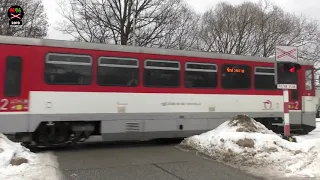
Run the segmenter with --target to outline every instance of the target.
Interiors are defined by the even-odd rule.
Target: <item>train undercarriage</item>
[[[284,132],[283,118],[255,118],[255,120],[259,122],[269,129],[278,134],[283,134]],[[301,124],[291,124],[290,127],[291,134],[298,135],[307,135],[307,134],[315,129],[315,127],[305,125]]]
[[[31,133],[18,133],[14,135],[7,135],[9,139],[18,142],[22,142],[25,146],[30,147],[44,148],[57,147],[64,147],[84,142],[91,136],[101,135],[100,131],[101,127],[100,121],[79,121],[77,122],[74,121],[70,122],[42,122],[38,127],[35,132]],[[269,129],[276,133],[281,134],[283,133],[282,118],[255,118],[255,120],[261,123]],[[315,128],[313,127],[301,125],[291,125],[291,133],[297,135],[303,135],[307,134]]]
[[[35,132],[31,133],[17,133],[14,135],[9,135],[8,138],[16,142],[22,142],[22,144],[26,146],[42,148],[59,147],[63,147],[68,146],[86,141],[90,136],[95,135],[100,135],[100,122],[91,122],[93,121],[88,122],[82,121],[84,122],[68,122],[62,121],[64,122],[42,122],[38,127]]]

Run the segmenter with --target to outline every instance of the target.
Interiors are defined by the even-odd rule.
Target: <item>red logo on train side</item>
[[[267,110],[271,110],[272,108],[272,102],[269,100],[265,100],[267,101],[263,102],[264,106],[264,109]]]

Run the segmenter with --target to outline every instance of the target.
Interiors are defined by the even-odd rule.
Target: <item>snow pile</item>
[[[284,140],[278,135],[268,129],[263,125],[255,120],[244,115],[239,115],[229,121],[226,121],[214,130],[198,135],[193,136],[185,139],[181,142],[180,147],[184,149],[193,150],[205,156],[249,171],[257,175],[273,178],[288,177],[288,176],[301,178],[304,177],[320,177],[320,172],[318,169],[320,166],[320,140],[316,139],[312,140],[306,140],[300,143],[295,143]]]
[[[55,156],[51,154],[47,153],[37,154],[30,152],[30,150],[20,145],[21,144],[10,141],[7,137],[0,133],[0,179],[3,180],[61,180],[63,176],[62,175],[59,170],[57,161]]]

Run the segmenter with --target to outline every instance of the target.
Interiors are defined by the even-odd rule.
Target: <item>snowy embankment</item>
[[[48,153],[42,153],[36,154],[31,152],[26,148],[17,143],[10,141],[7,137],[0,133],[0,180],[61,180],[63,176],[59,170],[57,161],[56,157],[52,154]]]
[[[270,179],[288,177],[296,177],[299,179],[304,177],[309,178],[313,177],[320,178],[320,173],[319,169],[320,165],[320,139],[310,139],[297,143],[291,142],[284,140],[278,135],[268,129],[260,123],[244,115],[239,115],[231,120],[225,122],[215,129],[199,135],[197,135],[184,139],[179,146],[184,149],[194,150],[211,158],[248,171],[256,175],[265,177]]]

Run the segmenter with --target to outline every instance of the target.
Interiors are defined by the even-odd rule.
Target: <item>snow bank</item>
[[[274,178],[289,177],[296,177],[300,178],[305,177],[320,177],[320,172],[318,169],[320,166],[320,140],[315,139],[302,141],[301,143],[295,143],[284,140],[278,135],[269,130],[262,124],[244,115],[240,115],[231,120],[225,122],[215,129],[211,131],[184,139],[179,146],[185,149],[194,150],[211,158],[248,171],[257,175],[269,177],[270,179]]]
[[[30,152],[30,150],[20,145],[20,143],[15,143],[11,141],[5,136],[2,134],[0,134],[0,180],[61,180],[63,177],[59,170],[57,160],[53,154],[49,153],[43,153],[37,154]]]

